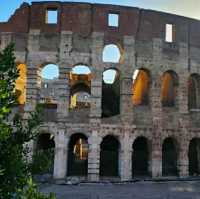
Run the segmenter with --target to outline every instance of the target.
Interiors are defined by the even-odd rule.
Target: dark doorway
[[[85,135],[81,134],[74,134],[73,136],[72,134],[68,147],[68,176],[87,176],[88,170],[88,145],[87,138]]]
[[[111,117],[120,114],[120,80],[119,73],[117,70],[111,69],[107,69],[109,70],[104,71],[103,75],[102,90],[102,117]]]
[[[162,172],[164,176],[176,176],[178,175],[177,162],[177,151],[175,143],[175,142],[176,141],[171,138],[166,138],[164,141],[162,148]]]
[[[189,145],[189,150],[188,154],[189,160],[189,175],[193,176],[197,176],[200,175],[200,139],[196,138],[194,139],[192,139]]]
[[[47,173],[51,174],[53,173],[54,163],[54,153],[55,143],[53,137],[50,133],[41,133],[38,137],[36,141],[36,149],[34,152],[32,159],[32,164],[31,168],[32,170],[32,174],[43,174]]]
[[[53,138],[51,138],[51,134],[49,133],[42,133],[44,134],[40,134],[37,140],[37,150],[44,150],[48,149],[53,148],[55,147],[55,143]]]
[[[133,144],[132,162],[132,174],[134,177],[137,176],[147,176],[149,174],[148,171],[148,165],[149,157],[148,144],[147,139],[144,137],[140,137],[136,139]]]
[[[108,135],[103,140],[101,144],[100,161],[100,176],[116,177],[119,176],[118,170],[119,152],[119,143],[117,139],[114,136]]]

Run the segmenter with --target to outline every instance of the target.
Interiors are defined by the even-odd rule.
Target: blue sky
[[[101,3],[114,4],[130,6],[156,10],[168,12],[190,17],[200,19],[200,0],[76,0],[70,0],[71,3],[72,2],[82,2]],[[23,2],[32,2],[29,0],[0,0],[0,21],[6,21],[9,17],[10,15],[14,13],[15,9],[19,7]],[[69,1],[69,0],[65,0],[65,2]]]

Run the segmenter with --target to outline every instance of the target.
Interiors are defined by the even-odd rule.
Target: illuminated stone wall
[[[191,138],[200,137],[200,127],[199,123],[200,115],[199,109],[188,110],[188,80],[191,73],[199,74],[200,58],[200,21],[190,19],[170,14],[136,8],[117,6],[82,3],[35,2],[30,5],[24,3],[6,23],[0,23],[0,49],[2,49],[11,41],[15,42],[16,62],[26,64],[26,79],[18,79],[16,88],[22,91],[25,95],[19,99],[20,103],[25,103],[24,114],[25,119],[35,108],[42,98],[41,69],[46,64],[52,63],[59,66],[59,78],[53,86],[55,93],[52,101],[57,105],[55,121],[43,122],[41,130],[54,135],[55,147],[54,172],[54,179],[61,180],[67,178],[68,146],[71,136],[77,133],[82,133],[87,137],[88,147],[88,156],[87,175],[83,177],[94,182],[100,180],[100,166],[101,142],[106,135],[113,135],[119,142],[118,155],[119,153],[118,179],[131,181],[134,168],[132,164],[133,144],[138,137],[146,137],[148,145],[148,167],[149,175],[153,177],[162,177],[162,148],[165,138],[171,137],[176,141],[177,165],[178,173],[180,177],[188,176],[189,163],[188,158],[189,145]],[[70,110],[70,73],[73,67],[81,64],[87,65],[91,71],[91,79],[89,84],[90,92],[90,106],[83,110]],[[102,77],[105,69],[117,69],[120,75],[120,113],[111,117],[102,118]],[[176,95],[175,105],[170,107],[162,106],[161,94],[163,75],[167,71],[173,71],[177,74]],[[119,63],[102,62],[103,49],[106,44],[116,44],[119,48],[121,55]],[[133,74],[136,69],[142,69],[149,72],[149,79],[141,79],[134,98]],[[45,24],[46,9],[58,9],[58,24]],[[175,42],[165,42],[165,27],[166,23],[173,23],[173,28],[176,28]],[[119,13],[119,27],[108,26],[108,13]],[[142,95],[141,88],[148,92],[148,101],[140,104]],[[164,89],[163,95],[167,94]]]

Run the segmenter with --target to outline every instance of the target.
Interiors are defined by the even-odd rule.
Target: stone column
[[[151,105],[152,117],[153,126],[152,131],[152,155],[151,153],[152,163],[151,167],[152,171],[152,177],[158,177],[162,176],[162,143],[160,143],[162,132],[162,110],[160,98],[160,84],[158,79],[154,79],[153,81],[152,79],[151,94],[150,101]],[[156,78],[156,74],[154,77]]]
[[[162,176],[162,145],[161,141],[162,129],[162,107],[160,95],[161,91],[161,87],[160,74],[156,72],[152,71],[151,76],[150,100],[151,109],[152,113],[152,121],[153,125],[152,132],[152,152],[151,156],[152,160],[151,167],[152,171],[152,177],[154,178]],[[154,39],[153,42],[153,63],[155,66],[159,66],[162,60],[162,40],[160,39]]]
[[[67,151],[68,137],[66,137],[64,130],[59,130],[59,131],[55,136],[55,146],[54,163],[54,169],[53,178],[58,182],[62,181],[64,180],[66,176],[67,166]]]
[[[177,92],[178,98],[179,111],[180,115],[179,120],[180,136],[179,134],[180,140],[180,146],[178,160],[178,164],[179,176],[182,177],[186,177],[189,175],[189,171],[188,166],[189,166],[188,153],[189,148],[188,150],[189,145],[187,145],[187,140],[189,136],[188,134],[189,124],[189,117],[188,112],[189,114],[188,107],[188,81],[189,77],[188,66],[188,45],[185,43],[180,43],[179,46],[179,53],[180,51],[179,58],[179,65],[182,68],[178,71],[179,77],[178,94]]]
[[[182,177],[187,177],[189,174],[189,163],[188,156],[187,151],[188,153],[187,149],[184,148],[187,146],[182,146],[180,149],[179,153],[178,164],[179,176]]]
[[[27,64],[27,77],[26,94],[26,99],[25,110],[24,119],[27,119],[29,117],[29,113],[34,112],[39,99],[39,90],[40,78],[38,73],[39,73],[37,66],[38,65],[31,62],[30,62],[28,63]]]
[[[181,68],[178,72],[179,77],[178,94],[177,92],[178,98],[179,112],[182,114],[187,114],[188,112],[188,83],[189,75],[188,68],[189,70],[188,61],[189,57],[188,56],[188,45],[185,43],[180,43],[179,46],[179,59],[178,63]]]
[[[100,33],[94,32],[92,36],[92,60],[92,70],[91,89],[91,101],[90,116],[91,120],[99,118],[101,118],[101,106],[102,88],[102,74],[103,70],[102,61],[102,55],[104,40],[104,35]]]
[[[152,178],[157,178],[162,176],[162,147],[161,138],[159,132],[155,131],[153,134],[152,147],[151,162],[151,166]]]
[[[88,180],[91,181],[99,181],[100,167],[100,145],[102,138],[101,139],[98,135],[98,131],[93,129],[92,134],[88,140],[89,147],[88,160]]]
[[[160,75],[159,73],[155,71],[151,71],[151,85],[149,93],[150,95],[149,94],[151,108],[153,120],[153,122],[155,121],[157,126],[158,119],[160,122],[162,118],[162,107],[160,95],[161,91],[161,86]],[[162,47],[161,49],[162,41],[159,39],[154,39],[153,44],[153,63],[155,66],[159,66],[161,62],[162,58],[162,51],[161,53]]]
[[[181,131],[180,129],[179,138],[179,145],[177,149],[178,153],[178,157],[177,164],[180,178],[181,177],[185,177],[189,176],[189,161],[188,157],[189,145],[189,138],[188,131],[185,131],[187,125],[187,122],[182,121],[180,125]],[[185,124],[186,126],[184,126]]]
[[[70,31],[61,31],[60,40],[59,62],[59,77],[58,90],[57,88],[58,95],[57,116],[58,121],[65,121],[69,114],[69,100],[70,94],[69,77],[69,73],[71,70],[70,65],[71,67],[71,58],[70,53],[72,49],[72,32]]]
[[[60,121],[65,121],[69,114],[69,100],[70,94],[69,77],[69,73],[71,69],[67,67],[68,63],[60,63],[59,65],[60,69],[59,82],[58,80],[57,91],[57,98],[58,102],[57,107],[57,120]]]
[[[121,161],[120,169],[120,173],[121,181],[128,181],[132,179],[132,144],[130,139],[131,129],[130,127],[126,126],[125,125],[123,129],[124,133],[124,136],[122,141],[121,150],[121,156],[120,163]]]
[[[121,119],[122,121],[131,123],[133,120],[133,113],[132,92],[133,80],[132,78],[135,66],[135,42],[134,37],[130,36],[125,36],[124,39],[124,52],[122,52],[122,66],[123,64],[122,70],[120,76],[120,113]]]
[[[27,76],[26,95],[26,96],[25,115],[24,113],[25,120],[28,116],[28,112],[29,113],[35,110],[39,96],[39,92],[40,82],[41,82],[39,72],[40,72],[38,60],[37,55],[38,51],[39,53],[39,48],[40,30],[30,30],[28,38],[28,48],[26,64],[27,68]]]

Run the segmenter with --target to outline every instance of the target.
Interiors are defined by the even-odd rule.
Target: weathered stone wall
[[[55,136],[55,154],[54,179],[63,179],[67,174],[67,157],[68,143],[72,134],[81,132],[87,136],[89,145],[88,166],[88,180],[99,181],[100,149],[100,143],[106,135],[113,135],[120,141],[120,174],[121,180],[130,180],[132,176],[132,146],[135,139],[140,136],[146,137],[149,143],[151,153],[149,165],[153,177],[162,177],[162,144],[165,138],[172,137],[178,142],[178,168],[180,177],[188,176],[188,149],[190,140],[195,137],[200,137],[199,120],[199,111],[191,113],[188,109],[188,78],[191,73],[200,73],[200,21],[165,13],[135,8],[107,5],[80,3],[34,2],[30,5],[24,3],[6,23],[0,23],[0,49],[2,49],[11,41],[15,42],[17,62],[27,64],[27,97],[24,117],[33,110],[41,98],[41,87],[39,73],[44,65],[48,63],[53,63],[59,66],[59,78],[56,83],[57,118],[55,122],[44,123],[42,128],[51,133]],[[69,79],[67,75],[76,64],[84,64],[89,66],[93,75],[91,82],[91,106],[89,110],[73,117],[69,110]],[[102,74],[104,70],[110,68],[117,68],[120,72],[120,102],[120,115],[109,118],[101,118]],[[149,69],[151,78],[150,89],[150,105],[142,107],[134,107],[131,99],[132,91],[132,79],[133,71],[140,68]],[[176,72],[179,79],[176,106],[169,108],[163,108],[160,101],[161,78],[166,70],[172,70]],[[117,44],[120,48],[124,58],[119,64],[103,63],[102,54],[104,46],[112,43]],[[173,23],[176,27],[176,41],[170,44],[165,42],[165,23]],[[58,24],[45,24],[45,14],[47,8],[58,8]],[[120,15],[118,28],[110,27],[106,24],[108,13],[116,13]]]

